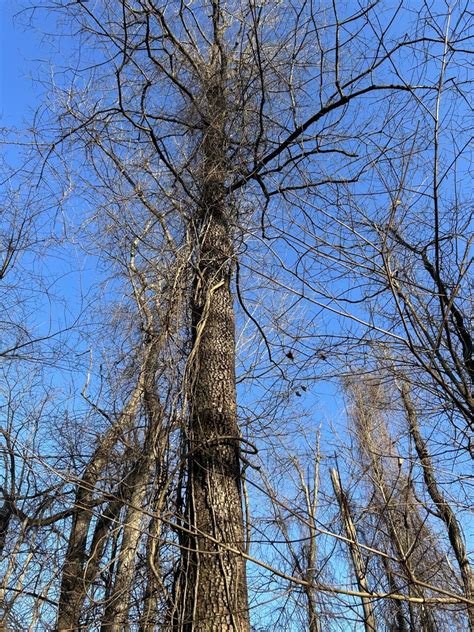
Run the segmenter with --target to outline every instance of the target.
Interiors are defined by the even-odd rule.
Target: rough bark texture
[[[196,212],[194,225],[199,238],[192,303],[193,345],[189,361],[190,421],[187,502],[187,516],[192,534],[188,539],[189,552],[185,551],[181,589],[181,600],[184,606],[177,628],[188,632],[195,631],[244,632],[249,629],[245,563],[240,553],[244,545],[244,525],[241,494],[240,437],[236,414],[235,357],[235,323],[231,282],[233,251],[229,214],[224,193],[225,171],[225,104],[223,77],[225,62],[216,46],[216,69],[212,70],[206,95],[208,116],[205,122],[202,146],[202,174],[201,202]]]
[[[188,515],[191,529],[196,535],[190,538],[190,552],[187,560],[184,591],[185,614],[182,624],[184,630],[221,631],[231,630],[242,632],[248,629],[245,565],[243,558],[234,550],[243,550],[244,535],[241,499],[239,447],[239,431],[236,418],[234,314],[230,283],[230,263],[231,245],[225,218],[211,209],[204,224],[199,271],[201,278],[197,280],[194,310],[194,367],[189,451]]]

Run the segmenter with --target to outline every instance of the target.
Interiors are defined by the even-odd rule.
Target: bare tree
[[[74,63],[68,60],[33,131],[38,159],[36,185],[71,214],[71,240],[98,263],[103,281],[96,295],[102,305],[100,329],[90,311],[75,340],[94,348],[90,368],[76,358],[71,409],[81,394],[87,408],[79,416],[85,438],[66,428],[54,447],[65,449],[62,464],[39,458],[61,484],[59,505],[33,533],[55,542],[56,567],[40,585],[44,593],[60,595],[42,621],[49,624],[54,609],[58,631],[98,626],[102,629],[250,630],[250,611],[265,601],[275,580],[291,594],[303,594],[305,624],[315,631],[365,607],[365,625],[376,626],[367,605],[377,599],[399,604],[397,612],[425,630],[433,630],[448,605],[466,604],[472,597],[442,587],[423,552],[433,537],[421,510],[408,513],[415,499],[410,477],[388,464],[390,432],[383,432],[383,455],[374,443],[372,426],[359,423],[360,444],[373,477],[374,503],[381,517],[373,548],[387,568],[382,589],[366,582],[360,565],[364,542],[353,534],[343,492],[326,494],[321,512],[318,503],[320,474],[312,456],[290,457],[299,490],[287,503],[271,479],[272,467],[283,460],[283,439],[302,424],[290,420],[294,405],[321,375],[336,379],[365,354],[376,362],[409,354],[421,391],[438,394],[467,446],[470,409],[469,346],[464,300],[457,300],[468,270],[465,248],[452,266],[443,252],[460,241],[457,230],[446,229],[440,214],[441,105],[450,67],[450,94],[457,103],[468,92],[459,67],[470,52],[473,16],[461,6],[438,14],[422,1],[416,13],[408,6],[324,4],[210,0],[199,6],[177,0],[162,6],[153,0],[105,0],[65,3],[54,0],[36,7],[55,15],[81,52]],[[405,196],[434,155],[436,165],[431,200],[435,218],[434,241],[424,207],[412,215],[426,222],[421,241],[411,231]],[[316,567],[350,544],[358,585],[343,583],[338,563],[322,574]],[[284,538],[280,549],[268,537],[255,548],[251,541],[265,521]],[[245,331],[251,341],[242,354],[236,346],[236,334]],[[340,514],[345,522],[345,537],[335,532],[331,523]],[[276,454],[255,467],[260,448]],[[295,547],[296,531],[303,531],[306,547]],[[465,220],[465,206],[456,205],[458,225]],[[325,537],[321,551],[316,545],[316,533]],[[247,384],[252,396],[236,396]],[[289,609],[280,620],[291,626]],[[262,606],[264,626],[272,619]],[[280,591],[277,608],[286,609]]]
[[[331,469],[331,478],[335,495],[339,505],[342,521],[344,525],[344,529],[350,542],[351,556],[358,585],[360,590],[366,593],[370,593],[370,588],[367,581],[367,573],[365,565],[357,540],[358,540],[357,533],[351,514],[349,503],[343,489],[338,471],[335,469]],[[369,599],[363,597],[362,602],[364,613],[364,623],[366,632],[375,632],[377,629],[376,623],[371,603]]]
[[[350,385],[350,414],[354,422],[362,462],[372,491],[370,500],[372,507],[367,511],[374,514],[375,539],[379,549],[389,554],[384,560],[387,579],[402,592],[406,590],[409,595],[426,596],[436,583],[442,582],[456,591],[457,579],[439,550],[438,537],[428,521],[429,514],[424,506],[419,502],[410,469],[404,472],[404,460],[397,448],[396,441],[391,435],[384,417],[390,405],[387,399],[387,387],[374,379]],[[405,616],[409,627],[427,630],[439,630],[446,626],[441,608],[433,609],[423,605],[419,608],[409,603]]]
[[[455,512],[445,497],[436,480],[435,469],[425,441],[420,431],[417,412],[410,396],[408,383],[404,382],[401,388],[401,394],[411,434],[413,438],[416,451],[422,467],[424,481],[428,492],[438,512],[438,516],[445,524],[451,546],[458,564],[464,588],[464,594],[468,600],[473,601],[473,574],[471,565],[467,554],[466,547],[461,527]],[[469,628],[474,629],[473,614],[472,608],[468,607]]]

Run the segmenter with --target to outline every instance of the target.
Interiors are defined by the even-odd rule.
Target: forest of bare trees
[[[472,156],[474,93],[474,14],[466,1],[258,0],[25,0],[15,17],[26,35],[35,33],[44,48],[32,72],[43,101],[25,125],[1,131],[4,150],[0,203],[0,416],[0,631],[192,632],[410,632],[474,631],[474,572],[472,567],[474,422]]]

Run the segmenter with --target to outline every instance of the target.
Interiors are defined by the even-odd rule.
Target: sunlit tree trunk
[[[130,601],[133,589],[133,582],[136,570],[137,551],[143,534],[145,520],[143,508],[155,463],[161,452],[158,446],[162,417],[162,411],[155,383],[157,343],[152,340],[148,342],[153,351],[146,357],[144,373],[144,389],[143,398],[148,426],[143,446],[139,448],[141,454],[137,456],[131,472],[124,482],[124,503],[128,505],[124,522],[122,537],[113,587],[104,615],[102,626],[102,632],[118,632],[130,629],[129,617]]]
[[[357,534],[348,503],[347,498],[342,487],[340,477],[336,469],[331,469],[330,474],[334,491],[340,510],[341,518],[347,537],[350,541],[350,549],[352,561],[357,582],[360,591],[368,593],[370,592],[366,574],[366,568],[357,543]],[[366,632],[376,632],[377,628],[371,601],[369,598],[362,598],[362,604],[364,615],[364,625]]]

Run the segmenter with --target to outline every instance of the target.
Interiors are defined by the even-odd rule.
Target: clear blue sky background
[[[1,0],[0,17],[0,32],[1,36],[0,59],[0,127],[19,126],[22,121],[37,101],[38,91],[32,79],[32,60],[38,59],[39,43],[37,34],[21,25],[21,17],[15,17],[18,12],[18,3],[14,0]]]
[[[31,123],[32,115],[40,104],[44,95],[44,87],[40,85],[39,80],[47,78],[49,66],[59,59],[65,50],[59,51],[59,45],[62,49],[69,44],[67,38],[60,39],[53,37],[58,30],[55,23],[55,18],[51,17],[46,9],[37,9],[33,12],[25,8],[23,0],[0,0],[0,34],[1,38],[0,55],[0,128],[20,127]]]

